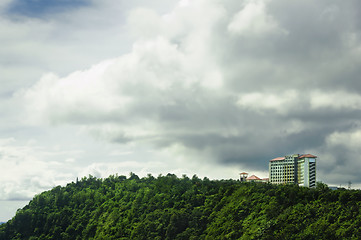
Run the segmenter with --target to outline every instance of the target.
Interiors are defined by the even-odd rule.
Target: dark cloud
[[[359,35],[360,30],[356,23],[361,21],[355,13],[355,2],[346,4],[336,1],[319,1],[315,2],[309,1],[302,2],[298,1],[273,1],[267,4],[267,12],[275,21],[283,32],[257,36],[239,35],[230,36],[227,32],[227,21],[224,22],[217,27],[213,44],[214,53],[219,55],[219,63],[225,66],[231,82],[241,91],[248,91],[256,88],[283,89],[286,85],[290,88],[300,88],[308,90],[316,87],[331,91],[334,87],[345,88],[359,87],[354,81],[357,77],[359,70],[355,67],[354,63],[359,61],[359,58],[352,55],[360,40]]]
[[[44,0],[13,0],[8,6],[7,12],[11,15],[15,15],[31,17],[36,18],[42,18],[51,14],[62,12],[71,9],[87,6],[91,3],[91,1],[81,0],[50,0],[52,1]]]

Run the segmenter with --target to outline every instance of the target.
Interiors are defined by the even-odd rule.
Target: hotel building
[[[292,183],[300,185],[298,186],[311,187],[315,187],[316,183],[316,158],[318,157],[310,154],[302,154],[304,155],[296,154],[286,156],[284,157],[280,157],[270,160],[269,165],[269,179],[270,183],[279,184],[283,184]]]

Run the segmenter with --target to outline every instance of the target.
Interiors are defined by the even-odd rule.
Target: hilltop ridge
[[[59,186],[35,196],[23,209],[18,210],[15,217],[0,227],[0,240],[17,239],[257,239],[358,239],[361,234],[361,191],[344,189],[332,191],[324,184],[318,184],[316,188],[312,189],[290,185],[277,185],[257,183],[244,183],[234,180],[218,180],[200,179],[196,176],[179,178],[173,174],[155,177],[149,175],[143,179],[132,173],[128,178],[124,176],[111,176],[102,180],[91,176],[69,184],[63,188]]]

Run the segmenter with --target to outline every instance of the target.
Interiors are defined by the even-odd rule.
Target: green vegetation
[[[196,176],[179,178],[172,174],[156,177],[149,175],[142,179],[132,173],[128,179],[124,176],[111,176],[105,179],[98,179],[91,176],[75,183],[71,183],[64,187],[59,186],[38,195],[26,206],[18,211],[13,219],[0,226],[0,239],[142,239],[308,239],[361,239],[361,191],[351,190],[330,190],[325,184],[319,184],[314,190],[293,185],[282,185],[278,186],[269,184],[243,183],[233,180],[212,181],[206,178],[202,180]]]

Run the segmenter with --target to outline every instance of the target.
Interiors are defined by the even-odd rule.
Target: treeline
[[[0,240],[19,239],[173,239],[319,239],[361,239],[361,191],[344,189],[333,191],[324,184],[319,184],[314,190],[293,185],[278,185],[250,183],[243,183],[233,180],[212,181],[206,178],[200,179],[196,176],[179,178],[172,174],[155,177],[149,175],[143,179],[132,173],[130,177],[120,176],[111,176],[105,179],[100,179],[90,176],[63,187],[58,186],[51,190],[38,195],[26,206],[18,211],[13,219],[0,226]]]

